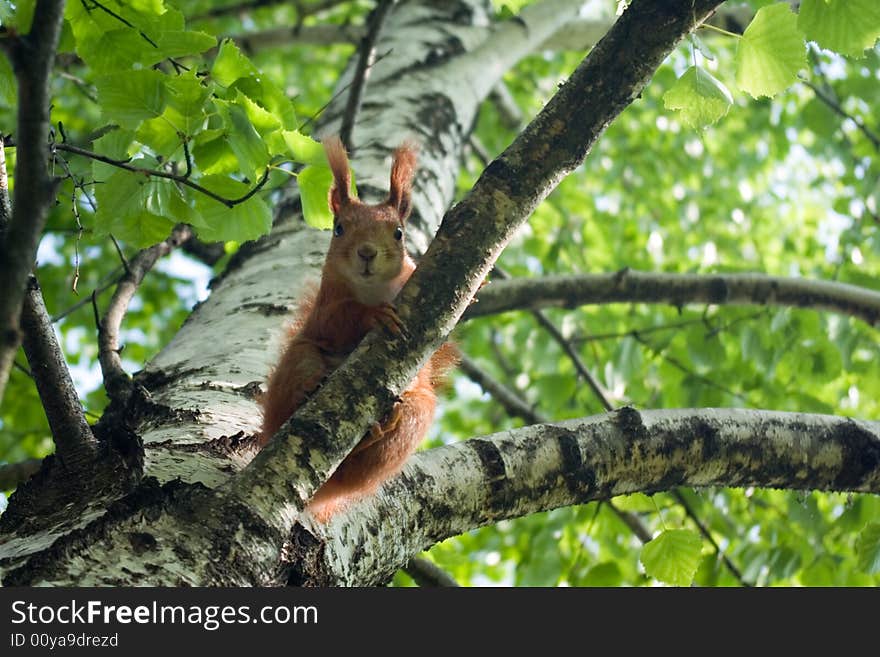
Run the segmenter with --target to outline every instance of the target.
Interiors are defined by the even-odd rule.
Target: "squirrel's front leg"
[[[402,323],[397,313],[396,308],[391,304],[386,302],[376,306],[368,307],[366,317],[366,322],[369,329],[373,329],[380,325],[394,335],[401,335],[403,331]]]
[[[265,445],[281,426],[305,400],[309,393],[319,386],[327,373],[327,367],[321,352],[317,345],[294,334],[286,347],[280,361],[268,379],[266,392],[260,400],[263,410],[263,423],[258,439],[260,445]]]

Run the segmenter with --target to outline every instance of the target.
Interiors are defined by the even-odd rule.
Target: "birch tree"
[[[689,307],[802,308],[855,322],[868,332],[878,323],[880,296],[869,285],[756,272],[674,273],[623,269],[549,277],[510,276],[496,261],[563,179],[581,165],[619,115],[639,98],[681,41],[712,17],[715,32],[742,32],[736,78],[741,90],[757,96],[774,94],[795,82],[805,37],[779,54],[791,80],[749,71],[749,56],[764,61],[767,38],[786,37],[792,20],[813,40],[810,2],[796,15],[780,4],[764,14],[715,13],[722,2],[634,2],[617,17],[575,0],[544,0],[498,14],[480,0],[379,2],[356,24],[319,20],[338,3],[303,3],[288,36],[308,42],[350,41],[358,43],[329,95],[315,105],[315,120],[304,125],[281,87],[246,57],[285,35],[239,31],[219,41],[209,31],[225,8],[188,9],[189,30],[173,7],[153,17],[131,7],[38,0],[32,25],[19,13],[4,24],[3,43],[17,81],[17,127],[1,131],[14,156],[12,201],[3,206],[0,282],[4,291],[0,395],[20,340],[53,437],[54,456],[14,465],[16,491],[0,519],[0,564],[4,585],[385,585],[403,568],[420,582],[449,582],[418,555],[440,542],[498,522],[575,505],[612,514],[638,540],[654,546],[641,554],[649,575],[677,584],[694,578],[702,540],[728,575],[741,584],[756,583],[728,558],[688,488],[752,487],[876,494],[880,488],[880,422],[801,407],[663,409],[619,393],[607,371],[556,320],[550,309],[625,302]],[[370,202],[384,198],[391,150],[406,136],[422,145],[407,241],[420,266],[397,300],[404,336],[371,333],[261,452],[252,439],[260,424],[256,396],[278,354],[286,320],[308,285],[318,277],[329,234],[313,225],[326,220],[326,172],[317,138],[339,133],[350,148],[359,195]],[[591,403],[567,419],[548,415],[465,353],[461,370],[524,427],[504,423],[414,455],[400,475],[323,526],[302,512],[307,500],[405,387],[428,356],[459,325],[512,310],[527,311],[560,348]],[[93,294],[94,347],[108,403],[92,422],[84,415],[32,263],[55,198],[93,236],[128,250],[101,299]],[[224,252],[220,240],[242,242],[221,267],[208,296],[139,371],[132,372],[123,352],[125,318],[159,261],[181,247],[212,260]],[[532,117],[518,108],[504,78],[527,56],[553,49],[577,49],[580,62]],[[665,99],[672,118],[700,130],[728,111],[730,92],[703,68],[684,71]],[[50,123],[48,88],[62,75],[96,100],[107,123],[72,127]],[[680,549],[669,529],[655,538],[631,494],[668,492],[672,510],[696,526]],[[486,154],[473,131],[487,107],[518,127],[509,143]],[[870,511],[855,532],[860,560],[873,554]],[[663,562],[694,561],[685,581],[663,577]],[[871,142],[872,127],[832,100],[862,139]],[[482,159],[479,174],[463,193],[456,188],[462,167]],[[869,28],[860,51],[849,43],[830,46],[849,56],[874,45]],[[63,25],[75,43],[75,55],[58,44]],[[633,327],[630,338],[650,350],[653,343]],[[876,214],[876,198],[868,195],[861,207]],[[876,152],[859,162],[869,172]],[[119,47],[113,63],[103,53]]]

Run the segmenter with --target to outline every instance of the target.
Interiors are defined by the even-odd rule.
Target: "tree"
[[[672,583],[876,582],[880,431],[874,417],[879,294],[870,289],[876,240],[876,131],[869,121],[879,17],[870,3],[770,5],[754,14],[720,13],[705,38],[675,48],[722,3],[633,2],[615,21],[604,13],[579,18],[580,1],[548,0],[493,12],[481,2],[302,3],[299,7],[193,4],[184,15],[167,4],[37,1],[4,15],[4,92],[19,121],[6,142],[14,198],[3,214],[1,375],[21,335],[26,359],[5,385],[3,431],[17,473],[30,469],[19,459],[37,456],[36,388],[56,450],[14,494],[0,520],[4,584],[380,584],[405,567],[420,582],[442,579],[418,554],[439,542],[434,558],[459,578],[491,577],[516,559],[516,583],[621,583],[653,577]],[[312,226],[325,222],[328,177],[320,147],[307,135],[315,115],[313,137],[340,132],[351,148],[360,196],[381,199],[390,150],[407,134],[423,144],[407,241],[423,257],[398,301],[406,337],[372,333],[269,444],[256,454],[257,390],[275,358],[284,318],[319,267],[328,235]],[[468,438],[421,452],[374,496],[320,527],[299,510],[464,315],[462,373],[479,383],[491,400],[458,378],[439,425],[444,435]],[[210,295],[183,322],[173,276],[156,274],[155,263],[180,246],[217,267]],[[97,291],[65,317],[61,342],[83,360],[99,360],[103,389],[84,400],[95,421],[86,421],[45,306],[59,316],[70,287]],[[734,98],[712,72],[757,98],[780,93],[807,66],[805,36],[852,59],[810,48],[810,75],[775,101]],[[805,498],[751,487],[867,493],[850,499],[814,493]],[[296,44],[358,40],[331,93],[329,86],[351,48]],[[530,57],[572,39],[590,51]],[[455,559],[460,551],[487,556],[484,573]],[[53,244],[29,280],[39,237]],[[858,30],[837,34],[837,21],[853,26],[849,11],[859,13]],[[538,88],[574,70],[560,88]],[[247,35],[230,12],[245,12]],[[475,182],[462,165],[482,169]],[[678,307],[677,320],[658,304]]]

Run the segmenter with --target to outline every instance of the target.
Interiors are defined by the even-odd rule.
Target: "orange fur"
[[[334,214],[334,232],[317,293],[304,298],[289,332],[279,363],[269,376],[266,393],[261,400],[264,419],[258,441],[262,446],[373,328],[381,326],[392,332],[399,332],[399,321],[391,302],[415,268],[400,237],[394,236],[409,215],[412,181],[416,164],[416,146],[407,143],[394,151],[388,200],[378,205],[366,205],[348,194],[351,179],[346,152],[338,138],[332,137],[323,142],[334,180],[328,199]],[[309,502],[309,510],[322,523],[356,499],[374,492],[382,482],[397,473],[426,435],[433,418],[437,390],[444,385],[447,372],[458,363],[458,350],[453,343],[445,343],[431,356],[385,418],[370,430]]]

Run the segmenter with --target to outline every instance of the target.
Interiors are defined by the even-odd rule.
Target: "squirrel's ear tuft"
[[[413,141],[406,141],[394,151],[390,179],[390,189],[387,203],[398,211],[401,221],[405,221],[411,212],[411,192],[413,179],[416,167],[418,147]]]
[[[334,135],[323,139],[323,144],[328,162],[334,181],[328,193],[329,206],[334,215],[338,214],[341,207],[352,202],[350,194],[351,178],[346,150],[338,136]]]

